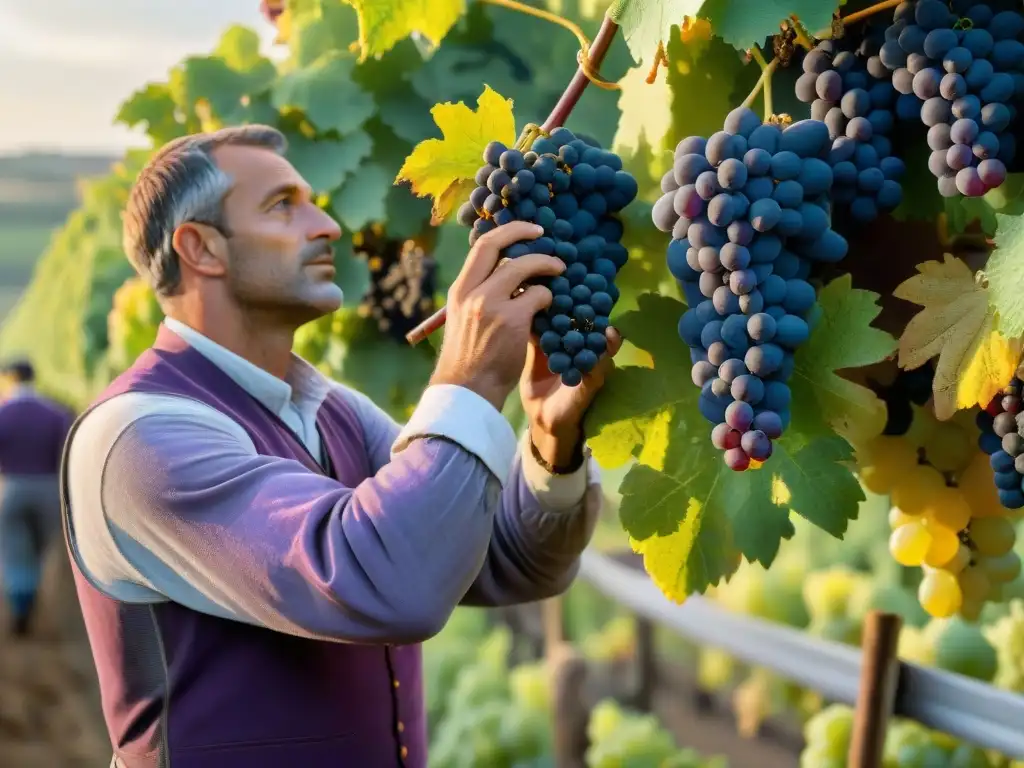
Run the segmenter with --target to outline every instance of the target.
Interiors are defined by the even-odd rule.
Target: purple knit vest
[[[75,581],[98,674],[105,718],[114,750],[123,768],[374,768],[426,767],[426,721],[423,700],[421,647],[350,644],[310,640],[207,615],[171,602],[148,605],[128,604],[110,598],[86,578],[71,557]],[[313,472],[325,473],[288,428],[218,368],[171,331],[162,327],[154,346],[110,385],[93,406],[124,392],[142,392],[178,395],[202,402],[232,418],[246,429],[260,454],[299,460]],[[320,409],[316,420],[330,463],[332,476],[351,488],[371,475],[360,424],[352,409],[332,392]],[[65,457],[62,490],[65,526],[69,526]]]

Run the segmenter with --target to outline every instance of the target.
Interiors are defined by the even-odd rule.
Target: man
[[[0,407],[0,473],[3,477],[2,499],[0,503],[0,577],[10,617],[10,630],[16,636],[24,636],[30,631],[44,560],[51,543],[60,536],[60,508],[58,474],[64,442],[73,417],[68,410],[34,391],[34,368],[28,361],[17,361],[5,366],[4,372],[14,384],[9,397]]]
[[[529,330],[532,317],[552,299],[539,284],[511,297],[528,279],[560,273],[564,265],[550,256],[529,255],[495,268],[501,247],[539,234],[534,224],[511,223],[478,240],[449,293],[447,328],[434,373],[409,423],[400,428],[363,394],[328,381],[290,351],[296,328],[341,306],[330,244],[340,236],[338,226],[312,202],[309,186],[283,157],[284,139],[270,127],[252,126],[178,139],[157,154],[135,183],[125,214],[125,252],[156,290],[167,317],[154,346],[104,393],[73,430],[67,450],[65,520],[79,594],[100,680],[104,713],[120,768],[424,767],[427,761],[420,644],[440,630],[457,605],[495,605],[543,599],[569,586],[600,509],[600,481],[583,445],[581,418],[607,373],[608,361],[575,390],[549,373]],[[520,446],[499,409],[518,382],[530,427]],[[621,338],[610,330],[610,351],[617,351]]]

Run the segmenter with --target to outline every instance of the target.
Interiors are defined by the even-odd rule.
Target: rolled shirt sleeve
[[[200,611],[303,636],[342,641],[409,643],[436,634],[458,603],[492,604],[535,599],[565,589],[600,508],[586,469],[581,478],[585,492],[573,504],[570,498],[581,477],[540,478],[538,466],[526,472],[509,425],[492,406],[489,422],[473,431],[458,431],[464,420],[452,417],[480,404],[451,391],[432,394],[430,387],[404,432],[367,398],[347,390],[361,417],[374,474],[353,489],[307,469],[297,461],[258,455],[245,430],[224,415],[197,402],[166,396],[124,394],[103,404],[82,421],[72,441],[68,465],[74,553],[83,571],[96,585],[116,598],[138,602],[171,600]]]

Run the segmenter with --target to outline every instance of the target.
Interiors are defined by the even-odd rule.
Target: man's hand
[[[537,337],[531,336],[519,387],[524,410],[529,419],[531,439],[542,459],[553,467],[565,467],[570,463],[574,453],[583,439],[582,422],[586,411],[614,366],[614,357],[622,345],[621,335],[613,327],[606,330],[607,352],[591,372],[585,375],[581,384],[575,387],[566,386],[561,381],[560,376],[549,371],[546,357],[540,348]]]
[[[485,398],[500,411],[524,368],[534,315],[551,304],[552,294],[547,287],[532,284],[521,295],[511,298],[518,287],[532,278],[559,275],[565,268],[564,262],[554,257],[540,254],[529,254],[505,262],[496,269],[502,249],[518,241],[535,239],[544,233],[542,227],[527,222],[515,221],[494,229],[479,238],[471,250],[461,271],[448,292],[445,333],[431,384],[455,384],[470,389]]]

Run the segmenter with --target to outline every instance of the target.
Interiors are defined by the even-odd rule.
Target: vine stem
[[[841,19],[844,26],[868,17],[877,13],[897,6],[901,4],[904,0],[885,0],[860,11],[851,14]]]
[[[592,79],[590,73],[597,70],[603,61],[606,54],[619,29],[619,25],[606,15],[597,34],[585,56],[583,49],[578,56],[580,63],[579,68],[541,128],[546,133],[550,133],[554,128],[561,127],[567,119],[578,102],[583,92]]]
[[[779,58],[773,59],[770,63],[766,62],[759,49],[751,48],[751,55],[762,67],[761,75],[751,92],[742,103],[742,107],[750,108],[757,96],[763,89],[765,96],[765,121],[769,119],[772,114],[772,107],[771,78],[779,63]]]

